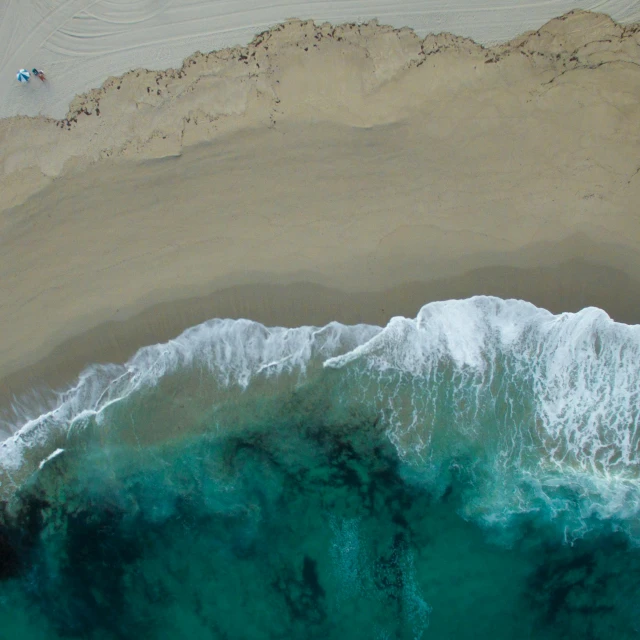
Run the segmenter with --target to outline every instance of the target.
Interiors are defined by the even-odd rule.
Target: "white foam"
[[[223,320],[215,319],[189,329],[171,341],[142,348],[125,365],[93,365],[84,370],[74,385],[57,395],[55,407],[40,413],[38,404],[29,412],[27,405],[15,404],[16,423],[4,426],[14,433],[0,445],[0,467],[10,470],[17,470],[23,463],[25,450],[45,447],[54,435],[68,433],[91,418],[99,417],[105,409],[125,399],[140,389],[152,387],[163,377],[178,371],[196,367],[206,369],[223,388],[235,385],[244,390],[256,375],[271,377],[294,373],[304,377],[309,362],[315,358],[319,364],[328,356],[349,350],[380,332],[380,328],[367,325],[346,326],[333,322],[324,327],[270,328],[248,320]]]
[[[106,408],[176,372],[200,370],[210,386],[242,393],[258,378],[268,383],[291,375],[292,385],[310,375],[322,375],[322,369],[338,371],[346,401],[363,403],[379,414],[401,456],[432,466],[464,449],[491,452],[495,485],[484,487],[485,498],[467,508],[488,520],[543,504],[552,514],[562,511],[570,501],[581,514],[629,517],[639,509],[628,504],[640,504],[640,365],[640,327],[614,323],[605,312],[592,308],[557,316],[526,302],[485,297],[426,304],[415,319],[394,317],[384,329],[366,325],[348,327],[335,322],[323,327],[271,328],[246,320],[213,320],[191,328],[170,342],[143,348],[125,365],[92,366],[81,374],[76,384],[58,395],[56,407],[29,416],[26,406],[19,407],[20,420],[10,427],[16,432],[0,445],[0,466],[9,473],[21,467],[26,450],[38,450],[39,460],[48,455],[55,438],[100,417]],[[568,499],[558,487],[563,486],[573,497]]]
[[[46,458],[40,462],[39,467],[39,469],[42,469],[45,465],[47,463],[65,451],[61,448],[58,448]]]
[[[500,367],[501,385],[514,381],[524,388],[529,380],[533,390],[534,415],[530,416],[531,425],[546,448],[549,461],[559,465],[565,462],[593,472],[632,471],[635,477],[640,469],[638,449],[640,412],[640,327],[614,323],[603,310],[592,308],[556,316],[527,302],[486,297],[432,303],[423,307],[415,320],[395,317],[383,331],[348,353],[327,359],[325,367],[343,368],[357,363],[375,374],[392,371],[424,380],[424,394],[429,395],[439,383],[434,374],[448,361],[455,369],[454,381],[461,395],[474,391],[476,400],[458,415],[460,424],[482,409],[481,405],[497,395],[489,387],[494,382],[495,368]],[[399,428],[407,428],[406,412],[392,403],[392,408],[402,416],[397,422]],[[498,397],[507,405],[522,400],[501,390]],[[523,425],[513,423],[514,431]]]

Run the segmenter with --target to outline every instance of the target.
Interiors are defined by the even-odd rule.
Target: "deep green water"
[[[26,422],[21,433],[3,446],[3,507],[0,530],[0,639],[46,638],[198,638],[491,639],[630,638],[640,637],[637,450],[638,328],[617,325],[595,310],[557,317],[524,303],[479,298],[423,308],[418,320],[394,320],[387,328],[330,326],[323,329],[269,330],[253,323],[213,322],[192,330],[171,343],[143,350],[124,368],[94,368],[38,418]]]

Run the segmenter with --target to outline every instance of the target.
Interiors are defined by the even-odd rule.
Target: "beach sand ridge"
[[[520,101],[542,98],[554,83],[584,87],[584,82],[576,81],[575,73],[614,64],[619,68],[606,70],[614,77],[589,77],[588,84],[602,85],[601,98],[617,108],[616,100],[634,98],[633,86],[617,78],[636,71],[625,67],[640,64],[640,33],[638,25],[620,26],[603,14],[574,11],[503,45],[485,48],[468,39],[446,34],[430,35],[421,40],[411,29],[395,29],[377,24],[317,25],[310,21],[293,20],[258,35],[248,46],[207,53],[196,53],[185,60],[181,68],[161,72],[138,69],[117,78],[109,78],[102,87],[74,98],[65,119],[17,117],[0,120],[2,209],[14,206],[61,174],[107,158],[133,158],[141,160],[179,155],[184,148],[242,129],[276,125],[286,119],[323,120],[358,127],[369,127],[397,122],[442,104],[482,93],[493,96],[491,101],[498,106],[507,95]],[[611,95],[612,85],[621,89]]]
[[[336,26],[293,20],[259,35],[249,46],[193,55],[180,68],[161,72],[138,70],[106,81],[103,87],[75,98],[65,120],[19,117],[0,121],[2,209],[0,213],[0,376],[25,370],[75,337],[81,344],[64,350],[76,371],[99,351],[103,359],[127,357],[133,345],[120,328],[146,310],[165,304],[163,313],[133,330],[138,346],[164,339],[209,316],[244,316],[279,324],[324,322],[329,308],[335,320],[383,322],[396,313],[413,313],[429,299],[482,293],[523,297],[555,311],[598,305],[625,322],[639,320],[621,301],[633,294],[640,262],[636,241],[640,236],[640,31],[637,25],[620,26],[605,15],[575,11],[500,46],[488,48],[446,33],[419,39],[413,31],[371,23]],[[247,285],[290,285],[307,282],[334,292],[314,301],[301,293],[245,299]],[[466,285],[407,288],[407,304],[382,305],[378,294],[412,283],[447,282],[466,276]],[[105,333],[100,346],[81,337],[106,323],[117,323],[118,331]],[[351,310],[349,294],[375,291],[378,297]],[[576,259],[604,269],[597,278],[588,267],[576,272]],[[571,265],[551,278],[539,269],[560,269],[561,264]],[[534,270],[528,279],[512,269]],[[185,306],[176,301],[208,300]],[[59,359],[49,369],[62,370]]]

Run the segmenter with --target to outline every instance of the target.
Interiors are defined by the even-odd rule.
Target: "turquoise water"
[[[209,321],[165,344],[144,348],[127,365],[89,367],[74,386],[41,406],[15,406],[0,453],[2,504],[0,532],[0,638],[225,638],[461,638],[635,638],[640,636],[640,585],[638,448],[640,327],[616,324],[597,308],[556,316],[524,302],[481,297],[426,305],[416,319],[394,318],[387,327],[329,325],[322,328],[270,329],[248,321]]]

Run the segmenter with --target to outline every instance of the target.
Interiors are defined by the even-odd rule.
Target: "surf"
[[[68,450],[90,425],[99,437],[121,437],[115,416],[145,397],[149,416],[135,423],[136,438],[149,442],[213,430],[221,435],[234,427],[221,420],[205,425],[201,416],[221,414],[230,405],[294,393],[300,386],[341,389],[332,392],[334,405],[341,410],[366,410],[377,417],[402,460],[429,476],[435,467],[465,449],[488,463],[497,485],[483,490],[494,496],[495,505],[484,504],[482,517],[490,521],[508,514],[542,506],[556,514],[564,509],[555,489],[564,483],[580,487],[588,497],[586,503],[572,506],[578,519],[590,516],[636,518],[637,472],[640,327],[614,323],[605,312],[594,308],[556,315],[522,301],[479,297],[425,304],[415,319],[394,317],[386,327],[332,323],[324,327],[271,328],[246,320],[212,320],[190,329],[167,343],[144,347],[124,365],[95,365],[87,368],[72,387],[56,395],[53,408],[29,417],[28,407],[15,405],[11,436],[0,445],[4,490],[14,486],[5,475],[38,468],[55,449]],[[180,434],[171,432],[171,425],[159,426],[161,413],[181,422]],[[496,487],[509,477],[514,498],[506,499]],[[170,392],[174,400],[168,405],[166,397]]]
[[[311,637],[477,637],[478,628],[507,639],[537,629],[532,637],[583,637],[586,629],[613,629],[624,638],[636,624],[631,603],[639,570],[638,394],[640,327],[616,323],[597,308],[556,315],[522,301],[479,297],[426,304],[415,318],[394,317],[385,327],[331,323],[323,327],[271,328],[248,320],[212,320],[191,328],[167,343],[143,347],[127,363],[88,366],[71,387],[55,393],[47,406],[18,402],[3,427],[13,432],[0,446],[1,481],[0,542],[5,550],[0,618],[22,635],[127,637],[136,629],[153,629],[154,637],[215,629],[224,635]],[[479,617],[473,625],[465,625],[462,610]],[[601,589],[624,594],[613,603]],[[12,618],[12,609],[33,614]],[[587,604],[574,607],[571,597]],[[457,571],[470,577],[458,582]]]

